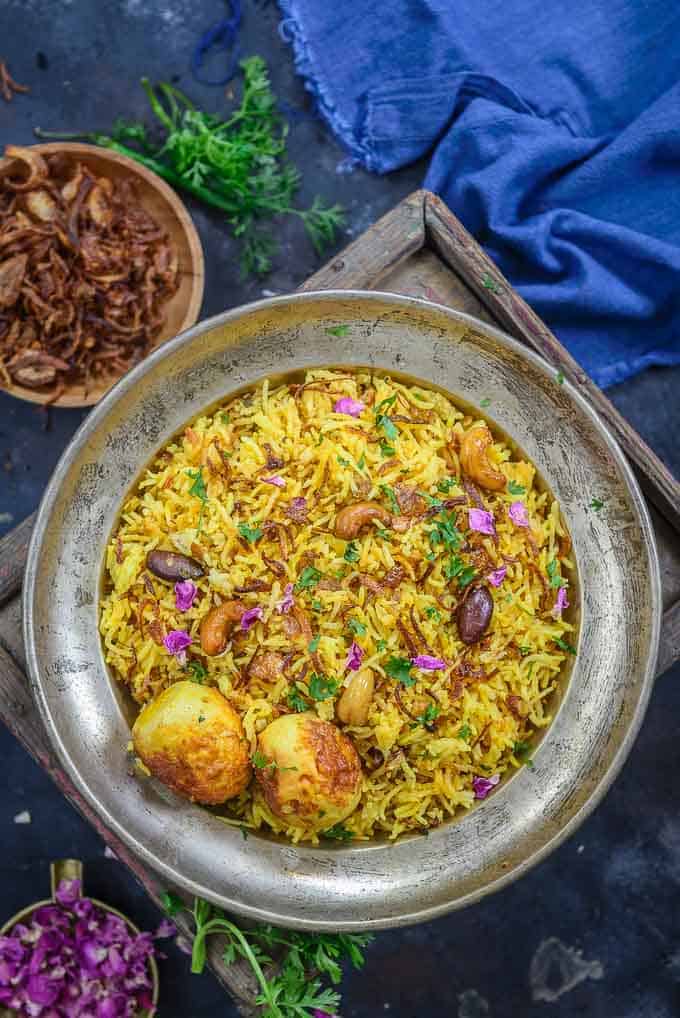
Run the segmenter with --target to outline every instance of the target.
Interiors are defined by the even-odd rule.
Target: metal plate
[[[585,401],[534,354],[480,321],[421,300],[384,294],[341,291],[303,294],[264,301],[208,320],[163,346],[117,384],[86,420],[61,459],[42,503],[31,546],[24,595],[25,639],[32,683],[50,739],[66,770],[102,819],[147,862],[170,881],[229,910],[284,925],[316,929],[365,929],[407,924],[468,904],[522,874],[576,828],[603,795],[629,753],[649,696],[657,653],[660,616],[660,580],[653,535],[644,502],[622,453]],[[472,811],[425,836],[353,846],[301,847],[253,834],[247,840],[204,810],[131,778],[125,757],[130,725],[103,660],[96,623],[104,548],[124,495],[156,451],[202,408],[265,376],[325,365],[359,365],[406,373],[477,405],[490,398],[492,419],[528,454],[559,501],[572,536],[580,583],[580,649],[558,714],[534,756],[534,769],[524,768]],[[328,326],[349,324],[347,336],[328,335]],[[605,501],[600,513],[587,509],[593,495]]]

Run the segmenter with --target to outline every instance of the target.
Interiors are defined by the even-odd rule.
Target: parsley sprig
[[[341,963],[346,960],[357,969],[364,964],[364,949],[373,939],[370,934],[324,933],[314,934],[279,929],[269,924],[260,924],[251,929],[243,930],[220,910],[203,899],[196,898],[191,913],[195,930],[192,954],[191,972],[197,974],[203,972],[207,956],[207,942],[210,936],[220,934],[226,938],[223,959],[228,966],[241,957],[248,963],[259,985],[259,992],[255,1002],[261,1009],[262,1018],[312,1018],[317,1010],[336,1015],[340,1004],[340,995],[336,988],[342,979]],[[167,893],[161,897],[167,913],[173,916],[184,910],[190,911],[177,896]]]

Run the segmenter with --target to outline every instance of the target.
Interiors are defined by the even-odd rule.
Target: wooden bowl
[[[204,283],[204,257],[199,236],[187,210],[175,191],[157,175],[133,160],[105,148],[87,144],[55,142],[32,146],[43,156],[57,154],[69,157],[91,169],[94,174],[116,180],[131,178],[135,180],[140,204],[165,230],[178,255],[179,267],[179,286],[177,291],[163,307],[165,324],[148,349],[157,347],[193,325],[198,319],[203,295]],[[86,392],[83,382],[69,384],[59,398],[50,404],[50,394],[15,384],[8,386],[0,380],[0,388],[14,396],[35,403],[66,407],[84,407],[96,404],[121,375],[113,373],[105,378],[92,383]]]

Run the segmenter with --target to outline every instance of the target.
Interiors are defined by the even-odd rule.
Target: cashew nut
[[[367,720],[370,706],[373,697],[375,684],[374,675],[371,669],[366,668],[353,674],[336,705],[336,713],[339,720],[343,723],[356,726],[365,724]]]
[[[351,506],[345,507],[337,514],[335,524],[335,536],[344,540],[352,540],[356,538],[363,527],[370,523],[374,519],[379,521],[383,526],[391,526],[392,518],[389,512],[376,502],[360,502]]]
[[[465,432],[460,442],[460,460],[463,472],[481,487],[493,491],[503,490],[506,486],[506,476],[492,465],[487,456],[487,448],[493,441],[493,437],[486,425],[477,425]]]
[[[224,651],[235,626],[239,623],[246,609],[239,601],[233,600],[224,602],[210,610],[202,620],[200,628],[200,637],[201,647],[204,653],[210,656],[215,656],[220,654]]]

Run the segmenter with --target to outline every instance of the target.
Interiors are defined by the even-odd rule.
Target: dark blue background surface
[[[680,1014],[680,818],[678,810],[680,667],[659,681],[643,730],[624,771],[603,804],[574,837],[523,880],[475,907],[421,927],[379,935],[363,973],[349,975],[345,987],[344,1017],[374,1018],[379,1012],[397,1018],[574,1018],[673,1018]],[[51,0],[0,0],[0,50],[18,80],[31,84],[33,91],[7,108],[0,102],[0,143],[31,143],[33,125],[56,128],[106,128],[114,115],[142,116],[145,102],[137,81],[143,73],[155,78],[176,76],[200,104],[224,109],[224,93],[193,84],[186,70],[196,38],[225,8],[213,0],[135,0],[54,4]],[[80,856],[87,863],[88,891],[131,914],[142,925],[154,926],[158,915],[120,863],[104,857],[103,845],[6,732],[0,730],[3,783],[0,798],[0,920],[47,890],[49,860],[68,855]],[[52,412],[47,432],[42,411],[0,395],[0,534],[34,508],[56,459],[81,417],[77,411]],[[423,168],[415,166],[387,178],[337,172],[345,157],[318,121],[307,119],[292,128],[291,154],[304,172],[306,198],[318,192],[349,209],[349,240],[421,182]],[[240,282],[235,248],[220,219],[188,201],[199,227],[208,262],[204,316],[271,291],[291,291],[318,263],[296,226],[285,226],[280,268],[265,282]],[[680,370],[651,371],[611,393],[618,405],[679,475],[677,438],[680,422]],[[161,1018],[231,1018],[236,1014],[211,976],[190,977],[186,958],[170,944],[163,968]],[[244,54],[260,53],[270,61],[277,92],[296,107],[307,106],[302,87],[294,77],[290,53],[277,34],[277,11],[272,3],[247,4],[242,35]],[[553,1002],[532,999],[530,964],[540,945],[551,937],[582,951],[586,963],[600,962],[603,978],[588,978]],[[25,809],[33,816],[30,825],[14,825],[13,818]],[[548,982],[555,991],[563,987],[564,980],[555,967]],[[46,71],[36,65],[38,50],[48,58]]]

